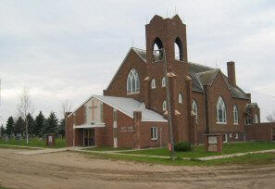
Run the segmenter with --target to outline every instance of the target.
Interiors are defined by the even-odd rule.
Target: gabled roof
[[[212,83],[215,79],[219,71],[220,72],[221,72],[226,84],[228,88],[231,92],[232,96],[236,98],[247,99],[249,99],[248,95],[240,88],[237,86],[233,86],[228,82],[228,78],[218,69],[213,68],[206,66],[190,62],[189,63],[189,74],[192,79],[192,91],[200,92],[204,92],[203,85],[208,84],[212,85]],[[146,63],[146,51],[140,49],[132,48],[137,55]]]
[[[131,118],[133,118],[133,115],[134,111],[138,111],[142,112],[142,121],[147,122],[167,122],[167,120],[161,115],[153,111],[146,108],[145,107],[144,103],[142,103],[132,98],[118,97],[110,96],[92,95],[92,96],[79,106],[80,107],[82,106],[90,100],[90,99],[95,98],[104,103],[118,110]],[[74,111],[75,112],[77,109]]]

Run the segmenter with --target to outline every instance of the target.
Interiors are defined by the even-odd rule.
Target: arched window
[[[162,106],[163,111],[166,111],[167,109],[167,105],[166,100],[164,100]]]
[[[181,38],[176,38],[175,43],[174,41],[174,45],[175,59],[178,60],[183,60],[183,55],[182,50],[183,52],[182,47],[182,43],[180,39]]]
[[[140,83],[139,76],[136,70],[134,69],[133,69],[129,72],[127,80],[127,93],[131,94],[132,93],[138,93],[140,90]]]
[[[166,87],[166,80],[164,76],[162,79],[162,87]]]
[[[151,81],[151,89],[155,89],[156,87],[156,81],[157,80],[153,79]]]
[[[178,97],[178,101],[181,105],[183,101],[183,97],[181,93],[179,93]]]
[[[254,123],[259,123],[258,115],[256,113],[254,116]]]
[[[157,37],[154,41],[153,46],[153,61],[158,61],[162,59],[163,55],[162,48],[163,50],[163,45],[160,39],[158,38]]]
[[[226,107],[224,102],[221,96],[220,98],[219,96],[216,107],[217,111],[217,123],[226,123],[227,119],[226,121]]]
[[[197,104],[195,100],[192,100],[192,115],[194,115],[196,120],[197,123],[198,121],[198,108]]]
[[[233,112],[234,124],[238,124],[239,122],[239,120],[238,109],[236,105],[234,105],[233,108]]]

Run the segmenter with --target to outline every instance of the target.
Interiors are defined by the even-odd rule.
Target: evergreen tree
[[[34,135],[35,123],[35,122],[31,114],[28,114],[26,120],[27,118],[28,124],[28,131],[30,136],[33,136]]]
[[[23,136],[25,129],[25,123],[22,117],[20,116],[15,123],[14,130],[14,134],[16,135],[21,134],[21,136]]]
[[[62,119],[59,124],[58,129],[58,134],[62,136],[63,138],[65,135],[65,119]]]
[[[39,136],[40,137],[44,135],[43,131],[46,129],[44,129],[45,127],[45,118],[42,112],[40,111],[38,115],[36,116],[34,130],[33,128],[33,133],[35,136]]]
[[[58,119],[56,117],[55,113],[53,112],[51,113],[50,114],[47,120],[46,121],[45,129],[44,130],[44,134],[56,133],[57,131],[58,123]]]
[[[15,126],[13,117],[11,116],[10,116],[7,121],[6,128],[6,132],[9,137],[13,135],[14,133],[14,126]]]
[[[5,133],[5,129],[3,125],[2,125],[0,129],[1,138],[2,137],[3,137]]]

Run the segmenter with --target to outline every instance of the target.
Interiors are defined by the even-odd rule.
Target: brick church
[[[212,133],[222,134],[225,142],[245,140],[246,136],[245,125],[256,124],[260,122],[260,111],[256,103],[251,103],[251,95],[238,87],[235,74],[235,65],[233,61],[227,62],[227,75],[220,70],[188,61],[186,33],[186,26],[177,15],[172,18],[164,18],[155,15],[145,27],[146,37],[146,50],[131,48],[127,54],[107,88],[103,92],[103,96],[93,95],[89,98],[74,111],[67,114],[66,123],[66,137],[68,146],[86,146],[90,145],[139,148],[165,146],[169,141],[168,114],[171,119],[172,130],[175,142],[188,141],[194,144],[203,143],[205,139],[205,134]]]

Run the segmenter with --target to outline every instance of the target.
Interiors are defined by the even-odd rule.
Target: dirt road
[[[21,155],[17,154],[18,150],[4,149],[0,149],[0,185],[11,188],[30,189],[84,189],[90,188],[103,189],[107,188],[114,189],[118,188],[120,189],[127,188],[132,189],[143,188],[174,188],[201,188],[243,188],[259,188],[263,189],[274,188],[275,184],[275,164],[271,165],[257,166],[250,167],[246,166],[210,167],[184,167],[153,165],[139,163],[105,160],[90,158],[90,155],[70,152],[63,152],[35,155]]]

